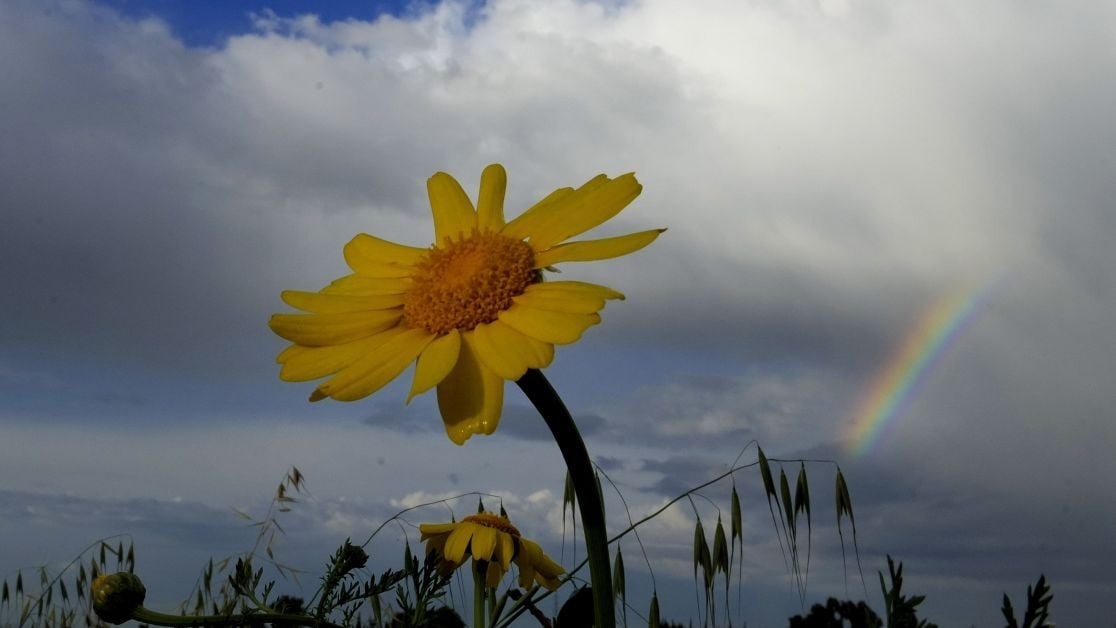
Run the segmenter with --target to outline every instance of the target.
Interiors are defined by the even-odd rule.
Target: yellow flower
[[[519,532],[506,517],[486,512],[466,517],[460,522],[437,524],[420,524],[421,541],[427,541],[427,553],[438,552],[451,570],[461,566],[470,555],[474,561],[485,561],[487,565],[485,574],[486,586],[496,587],[511,563],[515,562],[519,571],[518,586],[525,588],[530,586],[535,582],[554,591],[560,584],[558,578],[565,570],[546,555],[538,544],[522,537]]]
[[[657,229],[597,240],[564,242],[612,218],[638,196],[642,188],[632,173],[612,179],[600,174],[580,187],[558,189],[508,223],[502,214],[506,177],[503,167],[495,163],[483,170],[476,209],[456,179],[440,171],[427,180],[436,242],[426,249],[397,244],[363,233],[344,246],[344,258],[353,271],[317,292],[283,291],[282,300],[306,314],[275,314],[270,321],[271,330],[294,344],[278,355],[284,381],[306,381],[332,376],[312,392],[311,402],[328,397],[348,402],[373,394],[416,362],[409,399],[436,386],[439,407],[450,439],[461,445],[473,434],[493,434],[502,412],[504,381],[520,379],[528,369],[547,367],[553,359],[554,345],[575,342],[588,327],[599,322],[599,313],[608,299],[624,299],[622,294],[604,286],[575,281],[542,281],[542,271],[558,263],[606,259],[631,253],[651,243],[663,230]]]

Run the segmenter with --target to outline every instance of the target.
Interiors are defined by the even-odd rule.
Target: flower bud
[[[125,572],[118,573],[101,575],[94,579],[91,585],[93,608],[100,619],[112,624],[121,624],[131,619],[134,611],[142,605],[147,591],[138,577],[131,573]]]

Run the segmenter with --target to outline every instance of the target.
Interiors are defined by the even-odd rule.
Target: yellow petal
[[[541,550],[538,545],[529,540],[521,538],[519,550],[515,561],[519,569],[518,584],[523,588],[527,588],[531,586],[535,578],[535,570],[534,565]]]
[[[284,364],[288,361],[296,356],[308,350],[310,348],[295,344],[288,347],[279,353],[276,358],[276,362],[279,364]]]
[[[507,570],[514,554],[514,542],[511,534],[501,534],[498,541],[499,543],[496,559],[497,558],[503,571]]]
[[[535,580],[552,591],[560,585],[557,576],[565,572],[563,568],[548,557],[537,543],[527,539],[520,539],[520,552],[517,556],[516,562],[520,569],[519,580],[520,586],[525,588],[531,586]]]
[[[479,527],[474,524],[464,522],[459,524],[449,535],[444,548],[444,555],[447,560],[459,564],[463,562],[466,550],[468,549],[474,530]]]
[[[600,298],[624,300],[625,296],[621,293],[608,287],[586,282],[574,281],[548,281],[529,285],[524,291],[527,292],[554,295],[573,293],[596,296]]]
[[[503,403],[504,380],[479,363],[472,345],[471,331],[463,334],[459,358],[453,370],[437,387],[438,403],[448,436],[454,443],[461,445],[474,434],[492,434],[498,425]]]
[[[605,304],[604,298],[592,293],[565,291],[527,291],[522,294],[513,298],[513,303],[539,309],[582,314],[595,313],[601,310]]]
[[[331,313],[389,309],[402,306],[403,302],[403,294],[367,295],[333,294],[327,293],[286,290],[281,293],[282,300],[289,305],[301,310],[318,313]]]
[[[363,275],[352,274],[340,278],[332,282],[320,291],[325,294],[367,295],[384,294],[403,294],[411,285],[413,281],[409,278],[376,278]]]
[[[363,360],[350,365],[316,389],[319,393],[340,401],[352,401],[371,395],[399,375],[410,363],[414,361],[425,347],[434,339],[434,335],[425,330],[400,328],[401,329],[376,349],[375,359]]]
[[[407,398],[407,404],[415,396],[424,392],[437,385],[450,373],[457,361],[460,350],[461,340],[460,333],[455,328],[447,334],[436,339],[420,354],[416,366],[411,390]]]
[[[544,206],[538,208],[532,213],[525,212],[522,216],[508,223],[502,233],[517,238],[528,237],[535,252],[545,251],[556,244],[599,225],[617,214],[640,194],[642,187],[631,172],[615,179],[607,179],[602,175],[594,179],[578,190]]]
[[[376,359],[372,352],[391,335],[390,331],[343,344],[318,347],[304,347],[302,351],[286,356],[280,372],[280,380],[292,382],[315,380],[333,374],[363,358]]]
[[[559,263],[568,262],[602,260],[621,256],[634,252],[648,245],[656,239],[666,229],[655,229],[622,236],[595,240],[572,242],[556,246],[535,254],[536,267],[543,268]]]
[[[567,344],[576,342],[587,328],[601,321],[598,314],[577,314],[544,310],[513,304],[513,306],[498,315],[499,320],[527,336],[546,342],[557,344]]]
[[[428,250],[420,248],[407,246],[385,240],[366,234],[357,234],[344,248],[344,257],[348,265],[359,274],[375,277],[396,277],[409,276],[413,265],[418,262]]]
[[[546,218],[551,207],[561,202],[566,202],[608,180],[604,174],[596,176],[576,190],[569,187],[556,189],[530,207],[513,220],[507,223],[501,231],[503,235],[517,239],[526,239],[532,235],[531,229],[538,223]]]
[[[420,542],[424,541],[433,536],[447,534],[457,527],[458,523],[443,523],[439,524],[419,524],[420,536]]]
[[[402,308],[389,310],[333,313],[323,314],[274,314],[268,324],[275,333],[284,338],[301,345],[316,346],[340,344],[366,337],[396,325],[402,315]]]
[[[443,172],[437,172],[428,181],[428,193],[432,210],[435,229],[435,245],[443,245],[447,238],[459,239],[461,235],[469,235],[477,225],[477,216],[470,200],[458,182],[451,176]]]
[[[497,544],[497,530],[486,526],[478,525],[473,535],[471,545],[472,555],[474,560],[490,560]]]
[[[505,225],[503,206],[507,180],[506,172],[500,164],[492,164],[485,168],[481,176],[477,207],[477,226],[480,231],[497,231]]]
[[[543,368],[549,365],[554,355],[553,345],[528,337],[498,320],[491,323],[478,325],[473,331],[473,340],[477,355],[481,362],[497,375],[505,379],[515,381],[522,377],[528,368]]]

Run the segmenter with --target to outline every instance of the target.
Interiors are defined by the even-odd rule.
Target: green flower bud
[[[102,575],[95,578],[91,586],[93,606],[94,610],[100,619],[112,624],[121,624],[131,619],[134,611],[142,605],[147,591],[138,577],[131,573],[125,572],[118,573]]]

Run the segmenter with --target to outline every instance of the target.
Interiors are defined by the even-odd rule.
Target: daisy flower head
[[[421,541],[427,542],[427,554],[436,553],[441,556],[450,571],[460,567],[470,556],[474,562],[483,561],[486,587],[493,588],[497,586],[512,562],[516,563],[519,573],[518,582],[520,587],[526,588],[536,583],[551,590],[557,589],[560,584],[559,577],[565,570],[544,553],[538,544],[521,536],[518,530],[507,517],[487,512],[483,512],[463,518],[460,522],[420,525]]]
[[[600,285],[576,281],[543,281],[543,272],[559,263],[608,259],[632,253],[650,244],[663,230],[654,229],[617,237],[571,242],[566,240],[608,221],[636,198],[642,189],[633,173],[611,178],[600,174],[578,188],[559,188],[509,222],[502,211],[507,177],[503,167],[494,163],[482,172],[476,207],[454,177],[439,171],[427,183],[436,240],[428,249],[408,246],[360,233],[344,247],[344,257],[352,272],[316,292],[285,290],[281,296],[285,303],[306,313],[275,314],[269,322],[272,331],[293,344],[278,355],[284,381],[308,381],[328,377],[310,396],[311,402],[329,398],[348,402],[372,395],[415,363],[408,400],[436,386],[439,407],[449,439],[460,445],[474,434],[493,434],[502,412],[504,381],[520,379],[528,369],[544,368],[552,362],[555,345],[576,342],[587,328],[599,322],[606,299],[624,299],[621,293]]]

